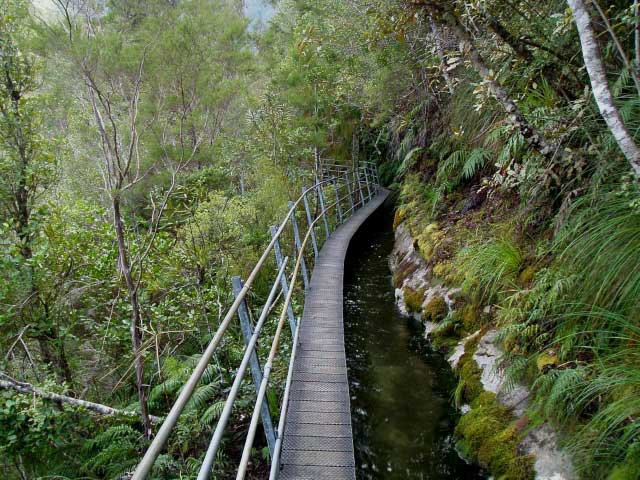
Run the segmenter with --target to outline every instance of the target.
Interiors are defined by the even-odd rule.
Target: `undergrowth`
[[[471,141],[465,132],[454,139],[436,136],[423,161],[423,174],[411,173],[404,178],[395,226],[402,224],[413,234],[416,248],[431,268],[433,278],[461,288],[452,312],[441,317],[430,337],[438,348],[447,348],[478,329],[497,328],[504,353],[501,365],[505,368],[506,389],[524,382],[533,393],[528,415],[551,422],[560,432],[561,445],[571,454],[575,468],[583,478],[640,478],[640,328],[637,321],[640,309],[640,190],[636,181],[621,173],[620,163],[604,164],[589,171],[590,179],[554,166],[559,178],[573,176],[570,185],[575,188],[541,189],[546,177],[513,168],[518,157],[524,167],[533,158],[520,137],[488,116],[483,135]],[[521,434],[512,424],[513,419],[494,399],[482,393],[479,368],[466,352],[458,367],[459,384],[453,396],[457,405],[470,404],[473,410],[463,416],[456,430],[464,452],[488,468],[497,478],[530,478],[532,462],[517,453]],[[505,167],[498,176],[486,175],[491,164]],[[588,166],[581,163],[579,175],[586,175]],[[554,190],[562,201],[549,196]],[[480,194],[479,202],[470,202]]]

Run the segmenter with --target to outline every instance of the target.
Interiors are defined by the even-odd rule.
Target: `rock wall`
[[[410,316],[424,323],[426,337],[438,326],[437,322],[424,320],[423,312],[436,298],[443,298],[450,313],[455,305],[460,289],[446,286],[433,277],[433,271],[416,250],[414,240],[405,225],[402,223],[396,226],[394,247],[389,259],[389,266],[394,275],[394,284],[398,308],[405,315]],[[452,349],[448,357],[449,362],[455,369],[464,352],[465,344],[473,338],[480,336],[473,358],[481,371],[480,380],[484,389],[495,394],[497,402],[511,409],[516,420],[527,420],[526,415],[530,400],[530,392],[523,384],[507,388],[505,377],[498,364],[503,353],[498,340],[498,330],[492,329],[484,332],[479,330],[460,340]],[[570,458],[558,445],[557,434],[548,423],[527,430],[520,444],[523,453],[533,457],[536,480],[575,480],[577,477]],[[405,298],[406,291],[421,292],[420,309],[415,305],[408,304]],[[461,405],[463,415],[472,408],[468,405]]]
[[[405,300],[405,293],[407,289],[418,292],[423,292],[423,298],[421,303],[422,311],[426,308],[436,299],[442,298],[446,304],[448,310],[451,311],[455,302],[455,295],[460,292],[460,288],[449,288],[442,284],[434,282],[431,269],[416,250],[413,239],[408,229],[403,223],[396,227],[394,247],[389,258],[389,266],[394,275],[394,282],[396,302],[401,312],[407,316],[411,316],[419,321],[423,321],[422,315],[420,311],[411,312]],[[424,321],[425,327],[428,334],[437,326],[436,322]]]

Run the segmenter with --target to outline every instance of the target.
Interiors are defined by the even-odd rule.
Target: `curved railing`
[[[237,276],[233,281],[235,299],[205,350],[131,478],[137,480],[146,478],[165,445],[180,416],[191,397],[234,317],[238,314],[245,343],[244,354],[215,428],[198,476],[198,480],[207,480],[215,468],[216,456],[247,369],[251,371],[257,395],[236,478],[243,479],[248,465],[259,419],[262,419],[271,459],[270,480],[278,477],[282,437],[286,423],[288,401],[292,378],[292,368],[298,345],[298,324],[292,308],[292,297],[301,276],[305,292],[309,284],[310,272],[306,258],[317,258],[322,244],[330,235],[332,226],[337,227],[373,198],[379,189],[379,180],[375,164],[367,162],[355,168],[327,164],[317,176],[313,187],[304,188],[296,201],[289,203],[289,210],[278,227],[271,227],[272,238],[244,283]],[[271,372],[287,318],[291,330],[293,341],[277,430],[274,431],[268,406],[265,400]],[[272,250],[275,254],[277,270],[267,299],[263,306],[258,320],[253,326],[248,315],[246,297]],[[256,352],[259,336],[267,318],[278,300],[283,297],[284,301],[264,369],[260,367]],[[289,256],[284,256],[279,240],[288,232],[293,238],[293,269],[288,278]],[[307,229],[301,239],[298,225],[298,214],[302,208]],[[327,215],[334,210],[335,219]]]

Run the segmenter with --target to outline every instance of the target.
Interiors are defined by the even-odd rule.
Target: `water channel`
[[[451,402],[455,381],[452,371],[443,355],[432,349],[423,334],[423,328],[420,323],[401,315],[396,307],[387,258],[393,248],[392,211],[383,207],[368,220],[351,242],[345,267],[345,337],[350,386],[352,419],[358,479],[385,480],[406,479],[486,479],[477,466],[465,462],[456,451],[453,436],[457,413]]]

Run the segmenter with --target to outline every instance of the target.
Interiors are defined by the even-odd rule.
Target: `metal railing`
[[[281,450],[294,362],[297,350],[299,327],[292,306],[292,300],[301,276],[305,292],[308,288],[311,270],[307,260],[315,261],[323,244],[331,234],[331,228],[336,228],[376,195],[380,187],[376,165],[367,162],[355,168],[329,164],[316,174],[315,185],[302,189],[302,193],[295,202],[289,202],[289,209],[280,225],[270,227],[271,240],[244,283],[238,276],[233,278],[234,301],[223,318],[188,380],[183,387],[152,442],[133,474],[132,480],[141,480],[146,478],[165,445],[180,416],[191,397],[234,317],[238,315],[245,344],[244,353],[211,439],[197,478],[207,480],[214,471],[216,458],[246,371],[250,368],[257,395],[236,478],[243,479],[248,466],[259,420],[261,418],[271,458],[270,479],[276,479],[279,471]],[[287,375],[283,393],[277,430],[274,431],[266,395],[283,330],[288,322],[293,339]],[[277,268],[269,294],[256,323],[252,326],[245,298],[273,250]],[[260,334],[269,315],[281,297],[285,297],[264,369],[260,367],[256,348]],[[293,239],[293,251],[291,256],[283,256],[280,240],[290,234]],[[297,214],[301,208],[307,228],[302,238],[300,235]],[[290,257],[295,259],[293,270],[287,279],[287,272]]]

